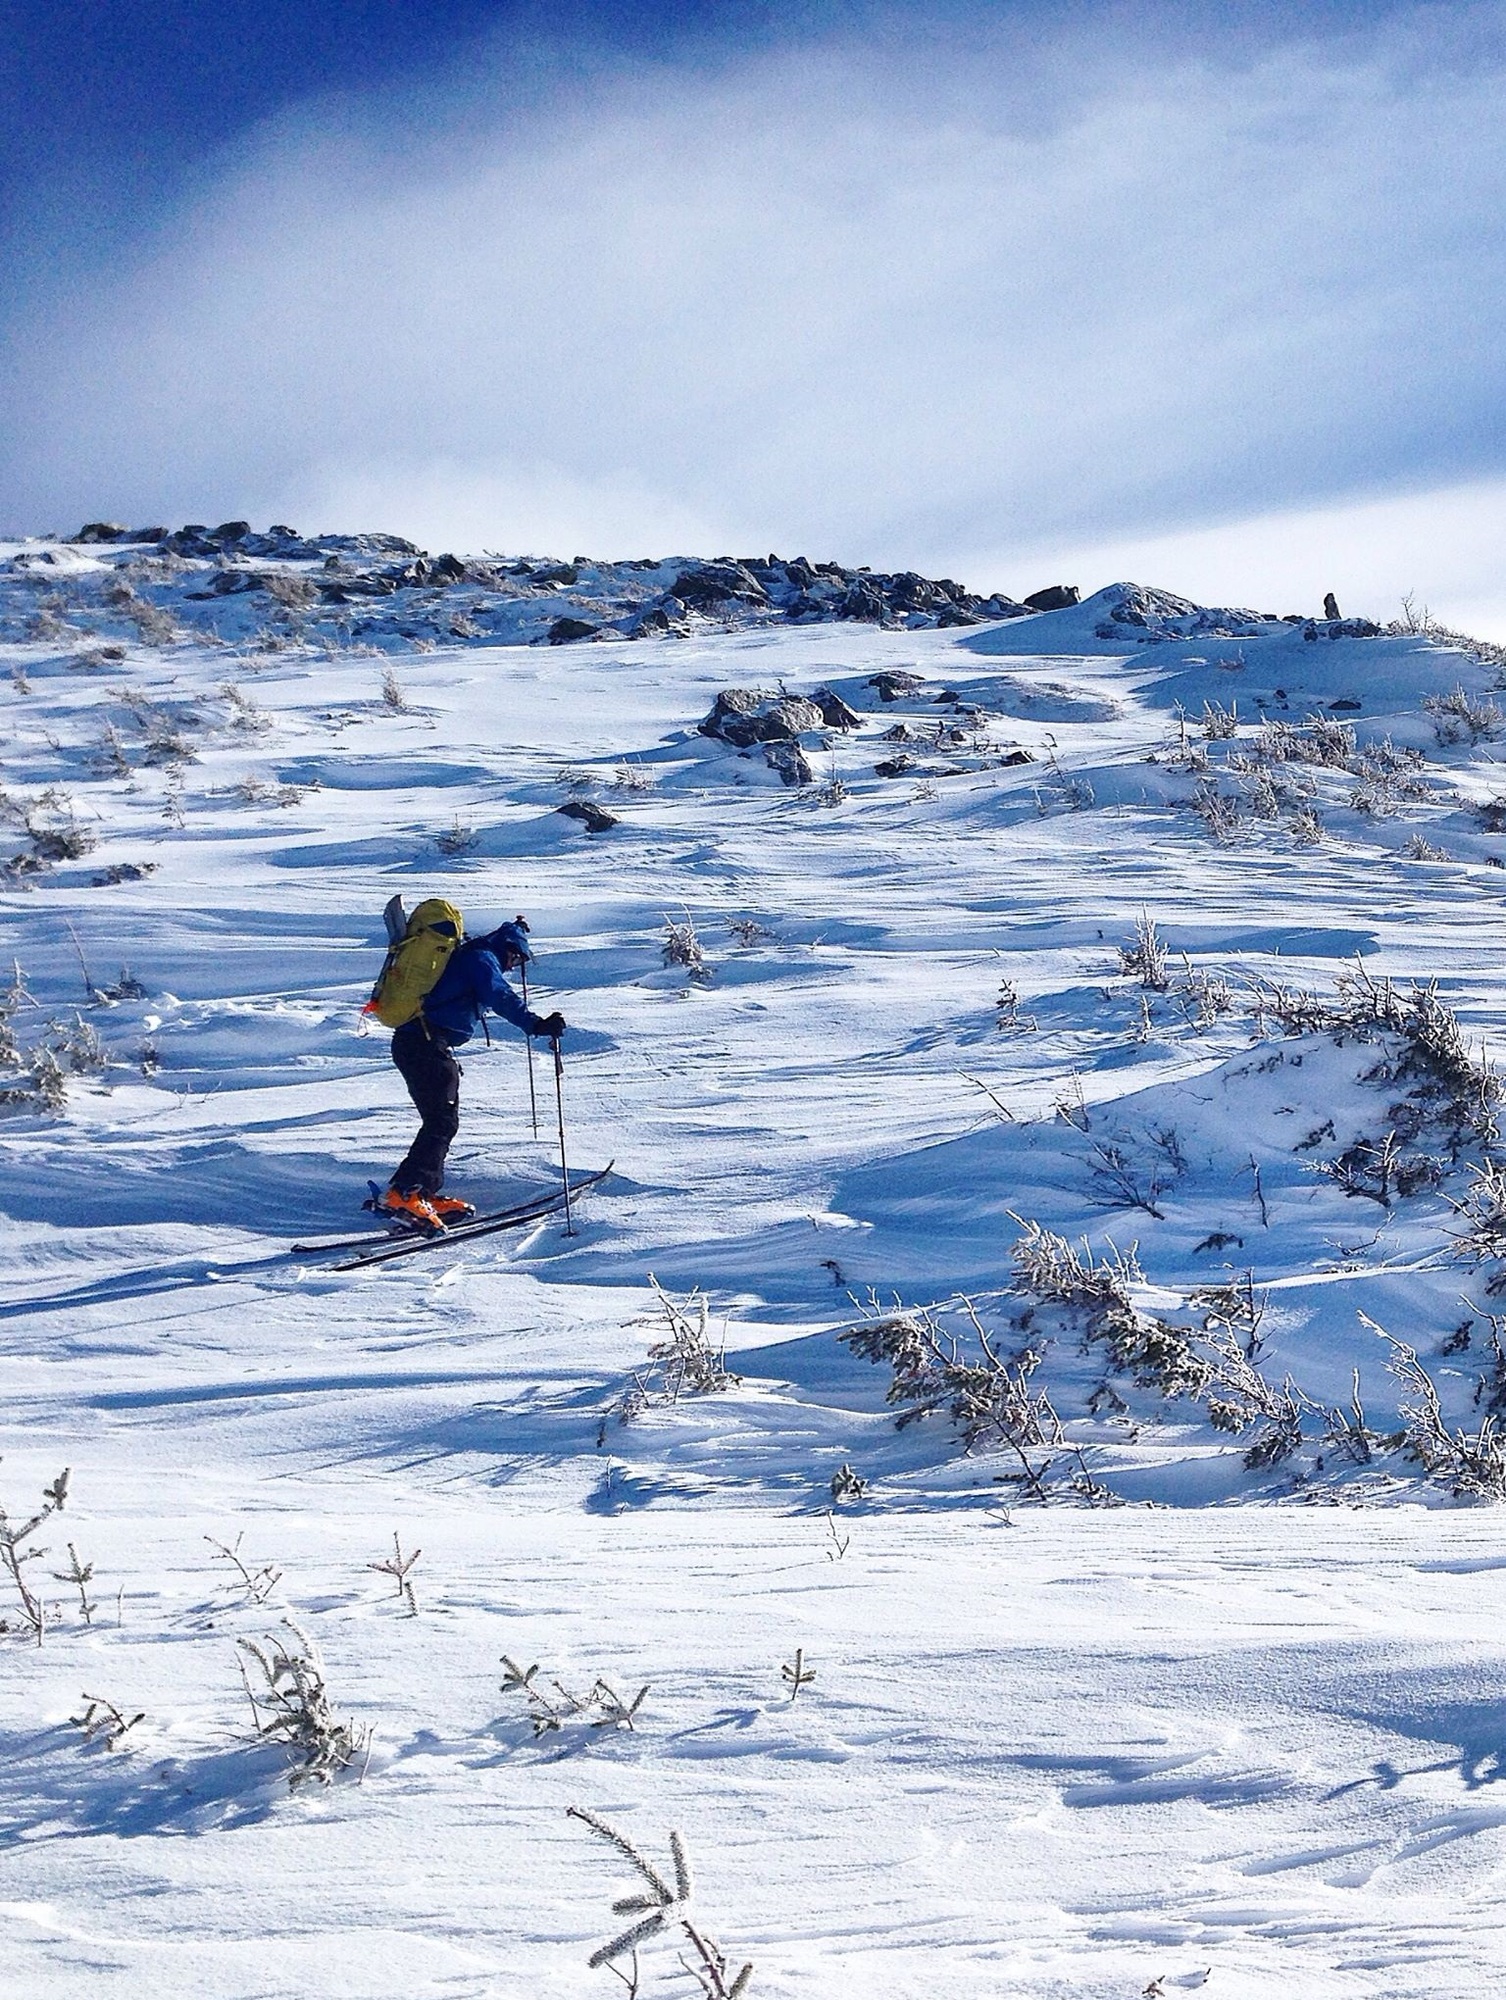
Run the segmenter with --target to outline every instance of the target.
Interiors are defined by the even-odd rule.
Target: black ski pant
[[[391,1186],[402,1193],[436,1194],[442,1189],[447,1152],[459,1129],[459,1083],[461,1070],[447,1041],[430,1033],[420,1019],[399,1027],[392,1036],[391,1053],[422,1122],[414,1142],[392,1178]]]

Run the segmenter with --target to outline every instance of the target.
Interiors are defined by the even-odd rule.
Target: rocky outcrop
[[[747,689],[721,690],[709,714],[698,725],[699,733],[719,739],[742,749],[761,744],[797,741],[801,734],[823,727],[823,713],[814,701],[765,690]]]
[[[593,801],[586,799],[572,799],[555,809],[558,813],[583,825],[588,833],[594,834],[606,831],[620,824],[618,817]]]
[[[891,703],[916,693],[925,685],[920,676],[904,671],[883,671],[868,678],[867,685],[875,689],[881,701]]]
[[[798,741],[791,739],[766,744],[764,751],[766,761],[787,786],[803,786],[814,782],[814,772]]]
[[[559,645],[595,637],[600,628],[590,622],[574,617],[562,616],[551,623],[547,636],[549,645]]]
[[[1053,585],[1026,596],[1023,602],[1030,610],[1041,613],[1074,607],[1080,602],[1080,592],[1076,585]]]
[[[809,699],[820,712],[822,722],[825,727],[845,732],[861,727],[861,717],[839,696],[832,690],[823,687],[814,691]]]

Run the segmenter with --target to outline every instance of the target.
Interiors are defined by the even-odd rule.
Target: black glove
[[[556,1011],[549,1016],[543,1018],[535,1017],[536,1024],[529,1031],[535,1035],[557,1041],[566,1031],[567,1025],[563,1015]]]

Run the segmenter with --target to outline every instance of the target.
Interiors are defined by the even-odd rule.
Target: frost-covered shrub
[[[1253,740],[1254,753],[1272,763],[1300,763],[1335,768],[1347,768],[1355,753],[1356,739],[1353,725],[1314,713],[1298,726],[1278,717],[1268,720]]]
[[[1043,1302],[1067,1307],[1082,1317],[1084,1339],[1106,1347],[1112,1366],[1170,1398],[1201,1395],[1210,1373],[1189,1342],[1187,1330],[1141,1313],[1133,1304],[1129,1288],[1142,1278],[1135,1257],[1115,1251],[1095,1262],[1086,1242],[1079,1248],[1033,1220],[1013,1248],[1014,1290]]]
[[[702,945],[690,915],[687,911],[679,920],[666,914],[664,936],[661,949],[664,964],[668,967],[683,967],[693,984],[708,984],[714,976],[714,968],[706,959]]]
[[[1169,984],[1169,952],[1164,940],[1160,937],[1155,921],[1142,909],[1131,943],[1120,947],[1121,972],[1136,979],[1142,987],[1156,991],[1165,991]]]
[[[1361,1319],[1390,1344],[1390,1367],[1401,1386],[1404,1450],[1431,1478],[1446,1486],[1457,1497],[1506,1500],[1506,1432],[1493,1414],[1487,1414],[1475,1434],[1447,1425],[1436,1386],[1422,1366],[1414,1347],[1388,1334],[1362,1313]]]
[[[1506,716],[1496,704],[1488,699],[1475,700],[1460,684],[1446,694],[1425,696],[1422,706],[1433,719],[1435,737],[1440,745],[1449,746],[1467,740],[1472,744],[1495,739],[1506,729]]]
[[[1050,1459],[1032,1459],[1032,1450],[1061,1442],[1061,1428],[1047,1396],[1029,1386],[1043,1356],[1029,1345],[1006,1357],[997,1352],[970,1300],[959,1302],[978,1352],[976,1358],[940,1322],[936,1308],[886,1311],[870,1296],[868,1317],[838,1334],[838,1339],[866,1361],[888,1364],[892,1377],[885,1401],[899,1410],[895,1425],[902,1429],[931,1415],[944,1414],[957,1429],[967,1452],[990,1446],[1006,1447],[1020,1460],[1026,1485],[1036,1498],[1045,1498],[1044,1478]]]
[[[289,1640],[268,1639],[263,1646],[244,1638],[237,1641],[242,1655],[242,1679],[252,1710],[256,1740],[275,1742],[285,1750],[289,1765],[289,1785],[293,1788],[311,1781],[326,1785],[358,1759],[370,1740],[367,1729],[335,1716],[330,1700],[322,1661],[316,1644],[289,1618],[282,1621]],[[260,1684],[254,1688],[245,1661],[252,1662],[260,1674]]]

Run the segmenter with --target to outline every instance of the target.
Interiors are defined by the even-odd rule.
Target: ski
[[[368,1253],[332,1266],[337,1272],[360,1269],[424,1251],[464,1242],[543,1219],[565,1208],[566,1191],[563,1187],[508,1210],[497,1212],[431,1235],[419,1235],[372,1249]],[[583,1192],[606,1178],[613,1170],[614,1162],[609,1161],[605,1167],[571,1184],[568,1193],[572,1201]]]
[[[440,1232],[426,1231],[416,1226],[402,1226],[393,1216],[394,1225],[381,1238],[369,1229],[359,1234],[307,1242],[296,1242],[285,1254],[292,1256],[327,1254],[350,1248],[387,1247],[393,1244],[436,1240],[440,1235],[451,1236],[458,1230],[505,1219],[531,1210],[537,1203],[562,1199],[562,1189],[543,1187],[522,1201],[505,1208],[474,1215],[465,1222]]]

